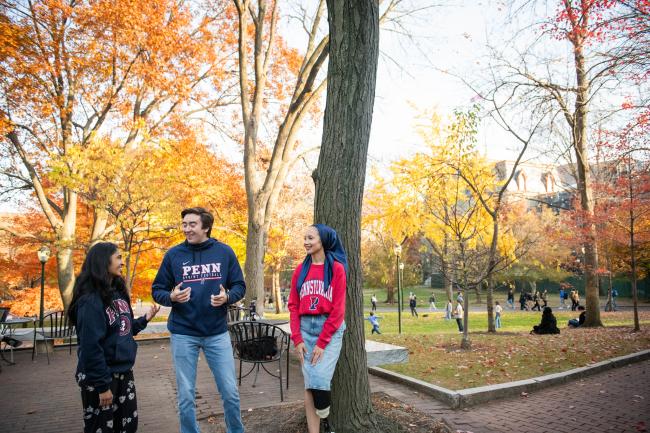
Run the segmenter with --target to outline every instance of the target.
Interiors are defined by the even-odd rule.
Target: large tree
[[[346,324],[342,351],[333,382],[333,422],[338,432],[374,432],[367,366],[363,320],[362,274],[360,264],[361,214],[369,138],[372,119],[376,82],[376,74],[379,50],[379,9],[375,0],[327,0],[330,41],[327,79],[328,83],[322,144],[317,168],[313,174],[316,187],[314,221],[332,226],[339,234],[348,254],[349,269],[347,277]]]
[[[532,25],[514,29],[511,39],[504,41],[490,53],[488,73],[501,91],[507,93],[510,109],[537,116],[541,121],[545,116],[544,126],[549,135],[544,152],[548,154],[551,143],[558,144],[558,158],[566,158],[574,169],[576,201],[582,216],[586,302],[587,312],[585,326],[601,326],[597,272],[598,266],[597,233],[594,219],[595,199],[593,191],[594,137],[602,123],[611,122],[618,110],[616,100],[623,97],[633,83],[625,78],[646,55],[639,34],[648,33],[639,28],[647,28],[647,8],[642,0],[626,2],[599,0],[559,0],[549,3],[555,10],[549,13],[548,2],[512,1],[517,12],[513,20],[516,26],[525,14],[536,17]],[[642,20],[635,11],[641,11]]]
[[[327,85],[328,79],[322,72],[330,51],[330,35],[322,30],[325,13],[325,0],[319,0],[313,9],[300,6],[299,18],[306,33],[306,46],[303,52],[288,47],[278,30],[278,21],[282,15],[281,6],[288,8],[289,4],[276,0],[232,0],[236,8],[239,22],[238,57],[242,132],[239,141],[243,143],[243,155],[248,212],[247,254],[244,269],[248,288],[247,299],[264,299],[264,261],[267,245],[268,231],[275,213],[279,195],[295,161],[306,153],[315,150],[301,145],[300,134],[304,124],[321,111],[318,102]],[[397,7],[402,0],[387,0],[379,21],[398,13]],[[263,303],[257,302],[260,309]]]
[[[228,35],[232,30],[218,0],[209,0],[210,7],[169,0],[138,2],[122,0],[74,1],[56,0],[2,1],[0,12],[0,68],[2,98],[0,102],[0,171],[3,181],[0,195],[26,190],[33,195],[53,234],[59,286],[65,306],[70,301],[74,282],[74,251],[85,245],[77,237],[79,198],[78,192],[66,185],[57,185],[50,180],[52,157],[65,157],[75,153],[83,153],[97,136],[104,134],[120,141],[124,148],[136,147],[144,137],[171,136],[184,130],[183,115],[219,105],[225,79],[222,56],[232,50]],[[110,227],[107,209],[93,208],[94,222],[89,241],[103,238]],[[79,173],[75,165],[67,164],[63,167],[70,178]]]

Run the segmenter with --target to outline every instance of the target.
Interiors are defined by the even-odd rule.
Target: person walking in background
[[[231,247],[210,237],[214,219],[213,215],[203,207],[186,208],[181,212],[182,228],[186,240],[167,251],[152,285],[152,296],[159,304],[172,307],[167,326],[170,333],[171,353],[173,359],[176,377],[178,407],[181,433],[199,433],[199,428],[196,417],[195,394],[197,366],[201,349],[214,378],[223,403],[224,419],[229,433],[243,433],[244,429],[241,418],[239,393],[236,379],[233,350],[227,324],[227,307],[243,299],[246,289],[243,274],[235,253]]]
[[[560,287],[559,295],[560,301],[559,309],[564,309],[565,305],[565,299],[564,297],[565,293],[565,289],[562,287]]]
[[[520,311],[527,310],[526,301],[527,303],[526,294],[522,291],[520,294],[519,302],[520,304]]]
[[[417,305],[417,296],[413,294],[410,299],[409,304],[409,305],[411,312],[412,318],[413,316],[418,317],[418,314],[416,309]]]
[[[545,288],[541,295],[541,299],[543,302],[543,306],[544,308],[548,306],[548,293],[546,289]]]
[[[374,313],[377,309],[377,298],[374,293],[373,293],[371,297],[372,310]]]
[[[437,308],[435,304],[436,300],[435,299],[435,295],[433,291],[429,299],[429,303],[430,307],[429,310],[432,311],[437,311]]]
[[[618,292],[616,288],[612,288],[611,296],[612,300],[612,310],[615,311],[617,310],[617,305],[616,301],[618,296]]]
[[[496,301],[495,304],[495,310],[494,308],[495,314],[495,328],[497,329],[501,328],[501,320],[502,308],[498,301]]]
[[[463,324],[463,319],[464,311],[461,303],[457,301],[457,304],[455,310],[455,318],[458,326],[459,332],[463,332],[464,331]]]
[[[531,310],[531,311],[535,311],[533,310],[537,309],[537,311],[541,311],[541,306],[539,302],[540,300],[540,296],[539,291],[535,290],[533,297],[533,300],[534,304]]]
[[[381,334],[378,321],[381,317],[375,315],[374,312],[369,312],[369,317],[365,319],[368,320],[372,326],[371,334],[378,333],[376,334]]]
[[[451,320],[453,311],[453,305],[451,299],[448,299],[448,304],[447,302],[446,309],[445,320]]]
[[[77,331],[78,340],[76,379],[80,388],[83,411],[84,433],[137,432],[138,423],[137,400],[133,370],[138,346],[134,338],[158,312],[160,307],[155,305],[151,306],[144,316],[134,319],[126,284],[122,276],[122,257],[116,244],[101,241],[90,248],[74,285],[73,296],[67,315]]]
[[[514,304],[514,291],[511,285],[509,288],[507,296],[507,302],[508,304],[511,308],[513,310],[515,309]]]

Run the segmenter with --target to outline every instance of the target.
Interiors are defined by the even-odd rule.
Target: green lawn
[[[473,348],[467,352],[459,350],[461,337],[455,322],[440,319],[440,314],[418,319],[405,318],[402,335],[397,334],[397,315],[393,313],[386,314],[382,324],[383,335],[369,336],[370,326],[366,324],[366,335],[373,340],[404,346],[409,349],[409,363],[389,365],[384,368],[451,389],[460,389],[519,380],[567,370],[622,355],[650,348],[650,313],[641,312],[642,332],[631,333],[632,312],[601,313],[605,327],[598,329],[568,329],[565,322],[576,314],[571,312],[561,312],[556,315],[562,334],[541,336],[528,334],[533,325],[539,323],[540,314],[536,312],[506,312],[502,318],[503,328],[496,334],[487,334],[487,313],[470,313],[470,338]]]
[[[417,295],[418,310],[428,310],[429,305],[428,301],[432,291],[435,295],[436,301],[436,306],[440,309],[444,309],[447,298],[446,291],[442,288],[436,288],[432,289],[426,286],[415,286],[411,287],[405,287],[403,290],[405,300],[403,304],[408,311],[408,301],[409,291]],[[371,298],[373,293],[377,296],[379,307],[397,308],[396,304],[389,304],[384,302],[387,296],[385,288],[368,288],[363,290],[364,307],[369,310],[371,306]],[[486,305],[486,292],[481,292],[480,303],[477,303],[476,293],[470,290],[469,295],[470,305]],[[499,301],[503,307],[506,305],[507,295],[507,291],[501,289],[494,292],[494,301]],[[559,305],[559,295],[556,293],[549,293],[548,298],[549,305],[553,308]],[[618,303],[631,304],[631,298],[618,297]],[[519,292],[515,292],[515,307],[519,309]],[[607,297],[601,297],[601,305],[605,305],[607,301]],[[452,301],[454,303],[458,292],[454,292]],[[584,294],[581,292],[581,303],[584,303]],[[641,300],[640,302],[647,305],[648,300]],[[395,293],[395,302],[397,302],[397,293]],[[570,301],[566,300],[569,306]]]
[[[409,351],[409,363],[382,366],[387,369],[451,389],[460,389],[519,380],[571,369],[614,357],[650,348],[650,312],[644,311],[640,313],[642,332],[631,334],[632,312],[602,312],[601,317],[606,327],[598,329],[570,329],[565,326],[568,319],[576,317],[577,313],[569,311],[555,313],[562,334],[541,336],[528,334],[532,326],[539,323],[541,314],[537,312],[506,311],[502,317],[502,327],[497,334],[487,334],[487,312],[471,312],[469,330],[473,349],[466,351],[459,350],[461,338],[455,320],[444,320],[442,312],[434,313],[422,312],[419,318],[411,318],[409,313],[403,315],[402,334],[398,334],[397,313],[379,313],[382,335],[371,335],[369,321],[365,323],[366,338],[406,347]],[[267,318],[288,319],[287,313],[279,315],[266,314]]]

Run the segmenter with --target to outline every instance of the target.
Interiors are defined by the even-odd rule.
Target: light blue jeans
[[[495,327],[496,329],[501,328],[501,316],[500,314],[496,314],[495,319]]]
[[[225,332],[214,336],[201,337],[178,334],[171,334],[171,346],[176,375],[178,405],[180,417],[180,433],[199,433],[195,410],[195,388],[198,358],[200,349],[203,349],[207,363],[215,379],[218,391],[222,398],[225,421],[228,433],[243,433],[244,429],[241,418],[239,393],[237,386],[233,353],[229,333]]]
[[[323,328],[323,325],[327,318],[325,315],[302,315],[300,325],[301,332],[307,353],[302,368],[305,385],[305,389],[315,389],[327,391],[331,390],[331,382],[341,350],[343,333],[346,328],[344,321],[336,332],[335,332],[326,348],[320,361],[315,365],[311,366],[311,359],[314,347],[318,339]]]

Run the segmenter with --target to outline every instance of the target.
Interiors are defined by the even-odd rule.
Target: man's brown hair
[[[212,228],[214,222],[214,218],[211,212],[206,209],[202,207],[193,207],[184,209],[181,213],[182,218],[189,214],[194,214],[200,216],[202,228],[204,229],[207,228],[207,236],[210,237]]]

